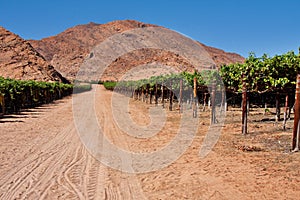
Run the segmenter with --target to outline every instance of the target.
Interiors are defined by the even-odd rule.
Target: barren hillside
[[[71,80],[74,79],[79,68],[88,54],[95,46],[114,34],[137,28],[146,27],[154,27],[157,25],[146,24],[131,20],[123,20],[121,21],[116,21],[105,24],[99,24],[91,23],[84,25],[79,25],[68,29],[58,35],[40,40],[31,40],[30,42],[34,48],[44,56],[47,61],[48,61],[66,77]],[[128,55],[125,55],[121,58],[114,61],[111,65],[108,71],[103,75],[108,79],[113,79],[117,76],[118,77],[127,70],[138,64],[143,64],[151,62],[159,62],[163,64],[167,64],[173,66],[185,66],[185,69],[190,69],[194,66],[190,65],[187,60],[177,55],[170,52],[163,52],[160,50],[150,49],[142,50],[133,52]],[[222,50],[207,46],[200,43],[198,45],[202,45],[216,63],[217,65],[240,62],[243,62],[244,58],[238,54],[232,53],[228,53]]]
[[[66,82],[66,79],[61,76],[61,74],[56,71],[53,66],[49,65],[47,61],[33,48],[29,42],[23,39],[17,35],[11,32],[0,26],[0,76],[8,78],[21,79],[26,80],[51,81],[59,81]]]

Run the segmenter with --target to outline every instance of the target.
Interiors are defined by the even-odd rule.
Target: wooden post
[[[249,115],[250,107],[249,99],[249,95],[247,93],[247,117]]]
[[[196,99],[197,95],[197,79],[198,78],[194,77],[193,82],[194,86],[193,91],[193,101],[194,99],[193,108],[193,117],[196,118],[197,116],[197,97]]]
[[[194,87],[193,94],[194,94],[194,98],[198,97],[197,96],[197,79],[195,76],[193,80]]]
[[[276,92],[276,116],[275,117],[277,123],[280,119],[280,96],[279,92]]]
[[[146,86],[146,103],[148,103],[149,96],[149,92],[150,86],[148,83]]]
[[[1,95],[0,93],[0,116],[3,116],[5,113],[5,100],[4,95]]]
[[[207,98],[207,94],[205,91],[203,101],[203,107],[202,111],[204,112],[205,110]]]
[[[152,100],[153,96],[151,88],[149,88],[149,103],[152,104]],[[149,85],[149,87],[150,87],[150,86]]]
[[[285,99],[285,106],[284,115],[283,126],[283,130],[286,130],[286,124],[288,112],[289,106],[289,96],[287,92]]]
[[[170,80],[170,84],[169,97],[169,110],[172,111],[173,102],[173,98],[172,85],[172,80]]]
[[[162,93],[161,91],[162,99],[162,107],[165,108],[165,104],[164,100],[165,102],[164,97],[164,86],[163,82],[161,87]]]
[[[225,99],[225,91],[222,87],[221,93],[222,91],[221,98],[221,102],[220,111],[220,115],[224,112],[226,108],[225,109],[226,105],[225,107],[225,101],[224,103]]]
[[[287,116],[288,121],[289,119],[290,121],[290,116],[294,105],[291,105],[289,101],[288,113]],[[288,95],[289,97],[290,100],[290,95]]]
[[[247,92],[246,83],[244,79],[244,74],[243,77],[241,78],[243,78],[242,82],[243,86],[242,91],[242,134],[246,134],[247,132]]]
[[[142,102],[145,102],[145,90],[143,85],[142,88]]]
[[[158,85],[156,82],[155,87],[155,104],[157,107],[158,103]]]
[[[211,100],[211,124],[215,124],[216,122],[216,117],[215,108],[215,104],[216,88],[216,84],[214,80],[212,84]]]
[[[179,113],[182,113],[183,111],[183,95],[182,97],[183,89],[183,81],[184,80],[180,79],[180,84],[179,99]]]
[[[135,90],[133,86],[132,85],[131,88],[131,98],[133,98],[134,100]]]
[[[189,107],[189,109],[192,109],[193,101],[193,90],[190,94]]]
[[[294,121],[293,135],[292,140],[292,148],[293,150],[295,149],[300,147],[296,145],[297,144],[299,144],[299,138],[299,134],[298,134],[297,133],[299,121],[300,115],[300,74],[298,74],[297,77],[296,85],[295,98]],[[298,138],[297,138],[297,134],[298,136]]]

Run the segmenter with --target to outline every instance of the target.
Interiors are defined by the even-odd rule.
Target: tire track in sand
[[[11,199],[14,195],[19,195],[20,197],[28,195],[33,191],[36,191],[33,193],[39,193],[34,189],[43,182],[49,182],[47,181],[53,177],[49,174],[53,174],[55,170],[55,166],[59,166],[60,163],[67,154],[66,153],[68,149],[65,147],[69,147],[63,143],[58,141],[63,141],[67,139],[67,134],[70,130],[70,126],[63,132],[48,143],[40,147],[38,151],[34,152],[22,163],[16,168],[12,170],[4,177],[2,177],[0,183],[1,193],[0,198]],[[8,182],[11,184],[4,184]],[[5,190],[5,194],[3,194]]]
[[[58,126],[49,124],[46,131],[50,135],[55,137],[49,140],[49,138],[38,138],[32,139],[32,149],[29,148],[28,157],[23,159],[17,166],[11,169],[4,175],[0,177],[0,199],[56,199],[60,198],[67,199],[135,199],[143,199],[141,195],[142,191],[137,180],[134,176],[121,173],[111,169],[101,164],[89,154],[79,140],[74,123],[70,123],[70,121],[61,122],[59,129],[55,133],[51,132],[53,126]],[[37,123],[39,123],[44,126],[43,120],[52,121],[57,121],[57,112],[65,113],[69,119],[73,112],[70,112],[70,107],[72,103],[71,99],[68,99],[65,105],[59,105],[54,112],[50,109],[45,113]],[[115,130],[115,125],[111,126],[111,122],[107,121],[110,128]],[[23,127],[23,126],[16,127],[16,132]],[[65,124],[70,124],[64,128]],[[24,156],[20,154],[14,156]],[[104,111],[109,113],[109,110]],[[104,102],[109,103],[109,101]]]

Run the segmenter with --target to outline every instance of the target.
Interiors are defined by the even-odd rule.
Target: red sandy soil
[[[291,128],[284,132],[273,123],[250,123],[249,128],[249,135],[241,136],[240,115],[239,109],[230,109],[220,138],[211,152],[204,158],[199,158],[199,151],[209,125],[209,111],[201,112],[199,120],[200,125],[196,136],[191,145],[183,155],[168,167],[153,172],[138,174],[129,174],[112,169],[102,164],[89,154],[79,139],[73,119],[72,106],[72,98],[69,97],[54,103],[25,111],[18,115],[11,115],[0,119],[0,199],[134,199],[294,199],[298,199],[300,195],[300,170],[299,166],[300,160],[299,153],[290,153]],[[131,151],[152,151],[165,145],[175,134],[178,128],[179,116],[178,111],[167,111],[167,120],[165,126],[160,133],[149,139],[137,139],[124,134],[119,130],[112,118],[110,101],[112,92],[104,90],[101,86],[97,86],[96,107],[99,123],[103,125],[106,130],[105,134],[114,144]],[[149,123],[148,110],[152,105],[138,101],[130,100],[130,113],[133,120],[142,125]],[[293,122],[289,121],[288,125],[289,129]],[[255,117],[254,111],[250,119]],[[84,93],[76,95],[87,95]]]

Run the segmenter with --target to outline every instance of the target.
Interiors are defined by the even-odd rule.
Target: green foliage
[[[243,79],[245,81],[248,92],[256,92],[260,93],[278,91],[290,91],[294,90],[296,77],[300,70],[300,54],[297,55],[292,51],[282,55],[277,55],[273,57],[268,57],[265,53],[261,58],[257,58],[252,52],[243,64],[239,64],[223,65],[220,70],[220,73],[224,83],[228,90],[235,92],[241,92]]]
[[[83,84],[75,84],[73,87],[73,93],[79,93],[91,90],[92,88],[90,83],[87,83]]]
[[[107,82],[103,82],[103,86],[108,90],[113,90],[115,87],[117,83],[116,82],[108,81]]]
[[[6,79],[0,76],[0,96],[4,97],[6,109],[9,112],[18,112],[22,108],[27,107],[31,107],[39,105],[44,103],[48,103],[56,99],[62,98],[64,96],[72,94],[73,85],[69,84],[65,84],[56,82],[41,82],[29,80],[28,81],[22,80]]]
[[[152,77],[148,79],[144,79],[136,81],[123,81],[116,83],[115,82],[111,83],[109,82],[103,85],[108,89],[112,89],[116,86],[124,88],[133,88],[148,89],[153,90],[156,83],[169,87],[172,82],[172,89],[178,90],[180,79],[184,80],[183,84],[185,88],[190,87],[194,87],[193,80],[197,78],[197,85],[198,89],[206,87],[210,88],[212,84],[216,84],[217,89],[221,89],[224,85],[228,91],[239,93],[242,91],[243,80],[244,81],[248,92],[263,93],[267,92],[282,91],[287,92],[294,91],[296,77],[299,72],[300,74],[300,54],[297,55],[292,51],[285,54],[272,57],[267,56],[266,54],[259,58],[253,53],[250,53],[248,58],[241,65],[240,63],[225,65],[221,66],[219,71],[215,70],[204,70],[200,72],[188,73],[190,72],[183,72],[179,74],[171,74]]]
[[[221,86],[222,82],[222,81],[218,74],[218,71],[214,70],[205,70],[207,71],[197,72],[195,71],[194,73],[184,72],[176,74],[170,74],[157,76],[153,76],[148,79],[144,79],[133,81],[122,81],[115,83],[117,82],[104,82],[103,84],[105,88],[109,90],[113,90],[116,86],[118,89],[123,88],[132,88],[137,89],[139,88],[144,90],[148,88],[150,91],[154,90],[156,84],[163,85],[167,87],[170,87],[172,83],[172,89],[175,90],[179,89],[180,85],[180,80],[183,80],[183,84],[184,88],[190,87],[193,88],[194,86],[193,82],[195,77],[197,80],[197,87],[203,87],[212,83],[213,82],[220,86]]]

